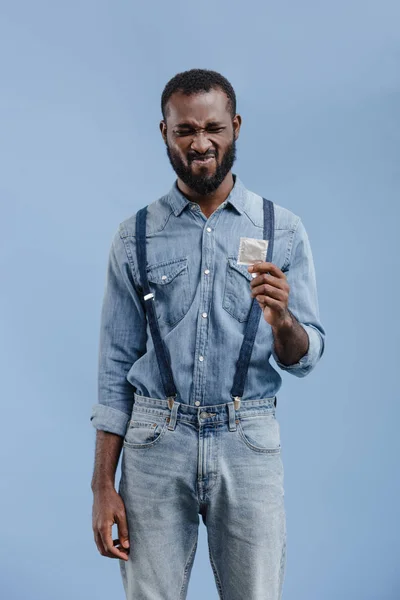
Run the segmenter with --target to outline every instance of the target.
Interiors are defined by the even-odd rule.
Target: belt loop
[[[176,426],[177,418],[177,414],[180,403],[172,399],[172,404],[171,415],[169,418],[168,429],[170,430],[174,430]],[[169,403],[169,407],[170,405],[170,401]]]
[[[228,402],[227,404],[229,416],[229,431],[236,431],[235,411],[234,404],[233,402]]]

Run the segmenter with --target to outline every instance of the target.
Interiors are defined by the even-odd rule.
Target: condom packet
[[[240,237],[240,242],[237,263],[244,265],[250,265],[258,261],[265,261],[268,247],[268,240],[251,238],[244,237]]]

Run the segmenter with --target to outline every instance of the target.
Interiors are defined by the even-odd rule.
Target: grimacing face
[[[161,120],[160,127],[166,145],[167,153],[172,167],[180,179],[192,190],[202,196],[207,196],[217,189],[230,171],[236,159],[236,141],[238,137],[242,118],[236,114],[233,120],[227,106],[228,97],[221,89],[213,89],[208,92],[202,92],[187,96],[180,92],[174,93],[169,100],[166,109],[166,122]]]

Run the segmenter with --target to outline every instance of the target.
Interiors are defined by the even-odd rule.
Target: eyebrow
[[[181,123],[179,123],[174,127],[181,128],[194,128],[194,126],[192,124],[185,122]],[[215,126],[220,126],[223,124],[217,121],[211,121],[206,124],[206,127]]]

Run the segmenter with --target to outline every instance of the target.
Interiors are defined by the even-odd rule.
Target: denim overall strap
[[[243,393],[250,360],[259,323],[260,317],[262,312],[257,300],[254,296],[253,300],[238,360],[231,394],[234,400],[234,407],[238,411]],[[263,199],[264,230],[263,233],[264,239],[268,240],[268,245],[266,258],[266,262],[272,262],[274,238],[274,231],[275,219],[273,202],[264,198]]]
[[[144,298],[145,304],[145,309],[148,317],[149,325],[160,373],[164,391],[169,403],[169,407],[172,408],[174,400],[173,399],[177,396],[177,392],[170,363],[167,349],[162,339],[155,309],[154,296],[150,289],[147,274],[146,227],[147,205],[136,213],[136,240],[137,260]]]

